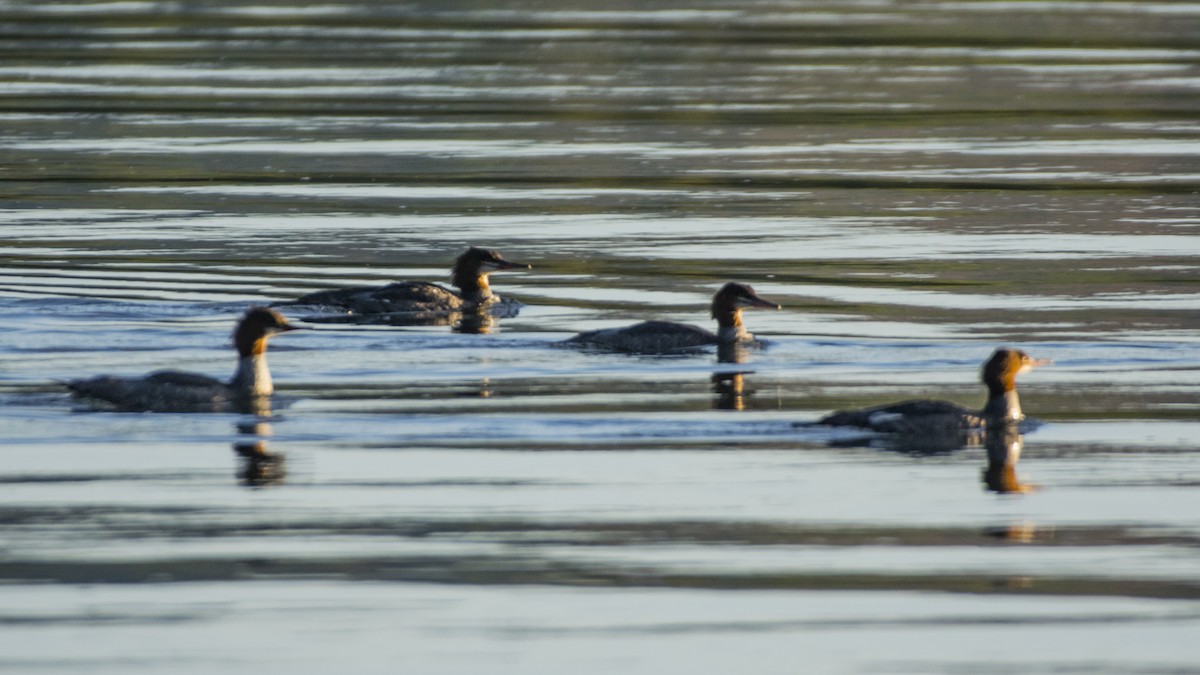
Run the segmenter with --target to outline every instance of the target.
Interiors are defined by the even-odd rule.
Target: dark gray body
[[[133,412],[180,411],[191,411],[200,412],[229,410],[234,408],[238,400],[235,390],[226,383],[201,374],[177,371],[158,371],[142,377],[123,377],[107,375],[67,382],[67,387],[77,396],[104,402],[116,410]]]
[[[647,321],[626,327],[596,330],[581,333],[567,340],[567,343],[593,346],[620,352],[660,354],[690,350],[720,343],[717,335],[710,331],[691,325],[665,321]]]
[[[912,400],[893,404],[884,405],[853,411],[841,411],[822,418],[817,424],[828,426],[855,427],[883,433],[915,433],[922,430],[935,431],[966,430],[984,427],[986,423],[984,416],[979,412],[949,402],[932,400]]]
[[[502,318],[516,315],[523,303],[493,295],[488,302],[478,305],[466,302],[458,292],[430,282],[420,281],[402,281],[379,287],[359,287],[321,291],[308,294],[285,304],[312,307],[316,309],[361,315],[398,315],[408,314],[417,317],[443,316],[452,312],[483,311]]]

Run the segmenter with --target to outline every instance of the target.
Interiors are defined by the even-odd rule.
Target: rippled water
[[[0,338],[0,625],[0,669],[27,672],[397,671],[430,672],[1199,672],[1200,546],[1200,244],[1200,4],[1188,2],[773,2],[446,3],[0,2],[0,309],[8,319]],[[167,366],[224,376],[234,368],[228,330],[243,308],[330,287],[444,277],[466,244],[487,245],[535,269],[493,276],[493,289],[527,304],[480,335],[438,326],[321,325],[276,339],[270,356],[277,389],[272,416],[96,413],[66,397],[60,380],[101,373],[136,374]],[[979,403],[978,364],[1003,343],[1056,362],[1021,378],[1024,409],[1045,424],[1023,435],[1018,465],[989,469],[986,449],[894,446],[846,432],[794,426],[832,410],[922,395]],[[576,351],[554,344],[575,332],[657,317],[708,325],[707,299],[726,280],[746,281],[784,310],[748,312],[747,325],[771,347],[725,363],[713,353],[658,358]]]

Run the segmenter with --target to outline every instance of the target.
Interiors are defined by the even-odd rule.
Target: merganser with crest
[[[936,433],[954,429],[967,430],[1018,422],[1024,418],[1017,394],[1015,380],[1018,375],[1039,366],[1047,365],[1052,361],[1035,359],[1019,349],[999,348],[984,364],[981,371],[981,379],[988,389],[988,398],[982,410],[971,410],[950,402],[930,400],[915,400],[852,411],[837,412],[817,421],[817,425],[857,427],[883,433],[912,434]]]
[[[587,345],[621,352],[659,354],[684,351],[710,345],[754,344],[759,342],[745,328],[741,315],[743,308],[752,307],[780,309],[780,305],[763,299],[747,284],[728,282],[712,297],[711,316],[718,322],[718,331],[714,333],[696,326],[666,321],[647,321],[626,327],[595,330],[578,334],[568,339],[567,343]]]
[[[521,305],[518,301],[501,297],[491,292],[487,275],[498,271],[518,269],[531,269],[532,265],[505,260],[498,251],[471,246],[456,259],[452,268],[450,280],[457,291],[426,281],[401,281],[378,287],[357,287],[314,292],[278,305],[300,305],[324,307],[360,315],[415,313],[437,313],[484,310],[505,315],[515,315]]]
[[[246,312],[234,331],[233,341],[239,355],[237,368],[231,380],[226,382],[202,374],[169,370],[157,371],[143,377],[100,376],[87,379],[69,381],[65,384],[77,397],[95,400],[122,411],[187,412],[218,412],[261,407],[252,405],[253,401],[265,399],[273,393],[273,384],[266,360],[267,340],[274,335],[298,329],[275,310],[262,307],[253,307]]]

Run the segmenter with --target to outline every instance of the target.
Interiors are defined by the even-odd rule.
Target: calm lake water
[[[659,2],[219,2],[48,2],[0,1],[0,309],[7,321],[0,335],[0,671],[25,672],[794,673],[1200,673],[1200,2],[797,2],[782,0]],[[224,376],[234,369],[228,331],[244,308],[331,287],[446,277],[451,260],[469,243],[494,248],[535,268],[493,277],[493,288],[527,306],[476,335],[441,326],[322,325],[274,340],[270,358],[278,391],[271,416],[99,413],[68,399],[60,380],[176,367]],[[978,365],[1001,344],[1056,362],[1021,378],[1025,412],[1045,423],[1019,438],[1020,462],[998,475],[982,446],[938,452],[795,425],[837,409],[926,395],[979,405]],[[729,363],[714,354],[648,358],[570,350],[554,344],[576,332],[656,317],[708,325],[707,299],[726,280],[746,281],[783,310],[747,312],[748,328],[773,344]]]

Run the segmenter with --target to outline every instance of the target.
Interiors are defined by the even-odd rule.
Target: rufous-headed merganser
[[[1036,367],[1049,364],[1050,360],[1036,360],[1019,349],[999,348],[982,366],[981,379],[988,389],[988,398],[982,410],[971,410],[949,402],[930,400],[915,400],[852,411],[843,411],[832,414],[818,421],[818,425],[857,427],[883,433],[918,435],[957,429],[966,430],[984,428],[990,425],[1020,422],[1024,417],[1018,399],[1015,382],[1016,376]]]
[[[751,344],[757,341],[745,328],[741,316],[743,308],[754,307],[780,309],[780,305],[760,298],[749,284],[728,282],[712,298],[711,315],[717,322],[719,330],[715,333],[696,326],[666,321],[648,321],[625,327],[595,330],[578,334],[568,339],[567,343],[591,346],[622,352],[650,354],[662,354],[685,351],[709,345]]]
[[[515,315],[521,305],[517,300],[503,298],[491,292],[487,276],[496,271],[533,268],[529,264],[507,261],[497,251],[472,246],[455,259],[450,279],[457,292],[434,283],[422,281],[401,281],[378,287],[357,287],[314,292],[278,305],[301,305],[327,308],[358,315],[417,313],[432,314],[460,311],[484,310],[506,316]]]
[[[246,312],[234,331],[233,341],[239,355],[236,371],[229,383],[202,374],[169,370],[157,371],[143,377],[100,376],[87,379],[69,381],[65,384],[77,397],[91,399],[121,411],[188,412],[221,412],[263,408],[253,404],[257,400],[264,400],[273,393],[273,384],[266,360],[267,340],[274,335],[297,329],[275,310],[262,307],[253,307]]]

